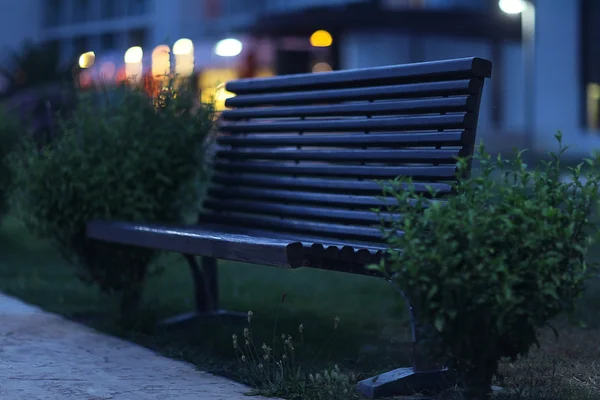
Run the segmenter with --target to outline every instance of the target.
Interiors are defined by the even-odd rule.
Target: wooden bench
[[[373,274],[365,266],[380,259],[386,248],[379,227],[380,218],[371,209],[395,202],[393,198],[379,198],[383,190],[377,181],[405,176],[414,178],[418,190],[425,191],[431,186],[443,193],[450,193],[456,170],[455,157],[472,155],[474,147],[479,109],[485,78],[491,77],[491,62],[480,58],[465,58],[452,60],[323,73],[240,80],[228,83],[226,88],[237,95],[225,102],[230,109],[222,113],[214,162],[214,171],[202,212],[194,226],[178,226],[110,221],[91,221],[87,227],[90,238],[183,253],[192,270],[196,293],[196,315],[221,314],[218,303],[217,258],[287,268],[311,267],[363,274]],[[413,365],[360,382],[359,389],[370,398],[434,386],[442,380],[445,370],[426,366],[415,353]],[[202,266],[198,265],[195,256],[202,256]]]

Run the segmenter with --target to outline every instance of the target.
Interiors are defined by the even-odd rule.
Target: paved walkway
[[[196,370],[192,365],[163,357],[143,347],[99,333],[91,329],[46,312],[0,293],[0,399],[15,400],[50,400],[65,399],[88,400],[173,400],[248,400],[243,394],[249,389],[229,380]]]

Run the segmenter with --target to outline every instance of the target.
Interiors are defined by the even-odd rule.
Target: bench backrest
[[[249,229],[253,228],[292,234],[304,234],[343,240],[377,242],[381,240],[378,216],[370,210],[394,199],[377,199],[383,192],[377,180],[392,179],[398,176],[411,176],[422,191],[429,185],[443,192],[449,192],[456,173],[456,157],[473,154],[480,102],[485,78],[491,76],[491,62],[480,58],[465,58],[452,60],[314,74],[305,74],[233,81],[226,85],[227,90],[237,95],[225,101],[229,110],[222,112],[213,176],[201,220]]]

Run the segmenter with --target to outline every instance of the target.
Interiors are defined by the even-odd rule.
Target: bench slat
[[[223,225],[221,229],[231,229],[233,233],[240,232],[249,233],[253,235],[283,239],[301,243],[303,247],[297,246],[289,247],[288,256],[292,268],[303,267],[309,267],[374,276],[381,276],[376,271],[368,270],[365,266],[378,262],[387,250],[387,246],[381,243],[365,242],[355,239],[350,241],[338,240],[320,236],[285,233],[257,229],[237,228]]]
[[[283,163],[269,162],[230,162],[217,160],[215,164],[217,170],[221,171],[240,172],[254,172],[270,174],[309,176],[344,177],[351,177],[375,179],[393,179],[399,176],[411,177],[419,179],[433,179],[438,180],[455,178],[456,168],[454,165],[448,166],[367,166],[345,165],[317,165],[311,164],[295,165]]]
[[[286,177],[261,175],[244,173],[232,174],[217,172],[212,179],[215,183],[233,186],[243,186],[273,188],[297,190],[300,194],[303,191],[319,191],[327,193],[342,193],[350,195],[355,194],[379,196],[383,193],[382,185],[374,180],[367,180],[363,181],[355,180]],[[447,183],[435,182],[428,183],[422,182],[412,183],[418,193],[429,193],[429,187],[443,195],[451,192],[452,188],[451,184]],[[408,186],[404,183],[400,188]]]
[[[330,221],[338,223],[347,223],[374,226],[383,221],[400,220],[400,215],[393,216],[388,213],[382,213],[381,217],[377,213],[370,211],[364,211],[306,206],[307,205],[286,205],[275,203],[260,202],[244,200],[207,199],[204,204],[204,208],[216,211],[223,211],[270,215],[319,221]]]
[[[235,261],[256,263],[273,266],[285,267],[289,266],[288,257],[288,249],[295,244],[289,240],[230,233],[223,229],[211,229],[198,226],[188,226],[178,225],[168,226],[152,224],[140,224],[110,221],[92,221],[87,224],[87,237],[111,242],[177,252],[185,254],[200,255]]]
[[[322,193],[314,192],[264,189],[255,187],[244,187],[237,185],[233,186],[214,186],[208,189],[208,195],[213,198],[234,199],[238,200],[247,199],[298,204],[323,205],[330,206],[348,207],[366,209],[378,208],[384,206],[392,206],[397,204],[396,199],[391,197],[381,197],[357,195]]]
[[[337,240],[330,237],[308,234],[304,234],[266,230],[255,228],[250,229],[246,227],[233,226],[221,224],[201,224],[202,227],[209,227],[214,230],[223,230],[232,233],[239,234],[250,235],[262,237],[270,237],[278,239],[287,240],[291,242],[300,242],[310,247],[316,244],[324,247],[335,246],[341,248],[354,245],[356,250],[363,249],[367,249],[371,251],[383,251],[387,250],[387,246],[381,243],[375,242],[356,240],[349,241],[347,240]]]
[[[291,132],[297,131],[310,132],[328,131],[332,132],[357,131],[415,130],[448,129],[466,129],[470,128],[474,120],[470,114],[460,114],[458,115],[426,116],[390,118],[376,118],[346,119],[334,120],[330,119],[295,121],[275,121],[255,123],[220,124],[219,129],[224,132],[235,133],[258,133]]]
[[[377,86],[366,88],[358,88],[334,90],[324,90],[304,91],[285,93],[241,95],[226,99],[226,107],[248,107],[274,105],[311,105],[345,101],[378,100],[452,96],[469,95],[476,95],[480,85],[477,81],[470,79],[452,81],[419,83],[400,85]]]
[[[225,120],[234,120],[260,118],[305,117],[323,117],[373,115],[371,116],[395,114],[416,114],[464,112],[473,111],[477,99],[471,96],[459,96],[461,97],[411,100],[378,102],[379,103],[366,102],[362,103],[312,106],[297,106],[258,108],[243,108],[223,111],[221,118]]]
[[[246,215],[239,213],[232,214],[216,213],[203,213],[199,218],[200,223],[230,224],[240,227],[249,228],[264,229],[283,232],[310,234],[334,238],[339,240],[356,239],[373,242],[381,242],[383,238],[380,229],[376,227],[357,226],[290,219],[283,219],[275,217]]]
[[[217,143],[221,145],[242,146],[252,147],[259,146],[267,147],[272,146],[278,147],[293,146],[308,146],[313,147],[324,146],[347,147],[368,147],[407,146],[460,146],[463,142],[464,131],[421,133],[377,133],[367,134],[363,133],[311,134],[304,135],[296,134],[256,134],[248,136],[232,135],[223,135],[217,138]]]
[[[216,152],[217,157],[225,159],[236,160],[259,160],[314,161],[343,162],[341,161],[364,162],[411,162],[430,163],[434,162],[447,163],[456,163],[456,158],[459,154],[459,149],[403,150],[363,150],[359,149],[347,150],[295,150],[283,149],[261,150],[252,149],[238,150],[220,150]]]
[[[466,78],[475,76],[481,78],[490,77],[492,65],[490,61],[475,57],[409,64],[339,71],[322,74],[303,74],[263,78],[245,79],[229,82],[225,85],[228,91],[238,94],[265,92],[277,92],[307,89],[316,89],[339,88],[362,86],[370,86],[392,82],[416,82],[439,81]]]
[[[356,241],[348,242],[317,236],[274,232],[256,229],[250,230],[237,227],[217,224],[188,226],[177,225],[140,224],[116,221],[103,221],[98,220],[87,223],[87,237],[109,242],[198,255],[213,257],[225,260],[244,262],[286,268],[296,268],[306,266],[370,275],[375,274],[362,268],[357,268],[352,264],[358,260],[375,262],[385,250],[385,246],[376,243]],[[337,259],[349,263],[345,265],[330,263],[307,265],[305,260],[309,258],[318,260],[318,255],[333,260]]]

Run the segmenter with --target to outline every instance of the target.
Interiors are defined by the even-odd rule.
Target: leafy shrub
[[[11,158],[11,167],[15,176],[14,203],[18,211],[18,216],[34,234],[51,240],[68,260],[78,267],[79,275],[85,282],[95,283],[105,292],[121,294],[121,310],[124,316],[136,307],[141,295],[141,288],[155,254],[152,250],[102,242],[86,238],[86,223],[93,219],[122,220],[136,222],[177,222],[182,220],[182,214],[198,203],[198,183],[205,171],[205,155],[214,121],[212,106],[195,104],[194,94],[184,86],[175,91],[172,83],[156,98],[150,98],[141,90],[129,87],[97,91],[83,95],[71,117],[62,121],[60,135],[40,152],[30,140]]]
[[[419,330],[428,356],[443,362],[460,374],[465,398],[485,398],[489,395],[491,381],[501,359],[525,356],[532,345],[537,343],[538,331],[561,313],[572,310],[592,266],[586,263],[585,257],[595,229],[589,218],[598,196],[600,157],[586,161],[587,181],[580,180],[583,164],[570,169],[573,181],[561,181],[561,158],[565,150],[559,132],[556,136],[560,148],[558,154],[551,153],[552,159],[531,170],[523,163],[520,152],[515,151],[515,160],[492,159],[481,144],[475,157],[480,163],[481,174],[461,180],[454,185],[455,193],[443,203],[432,191],[433,200],[417,193],[409,182],[395,181],[385,189],[387,194],[395,196],[397,204],[393,211],[403,214],[402,219],[385,228],[391,250],[389,264],[375,267],[389,274],[410,300],[420,323]],[[469,159],[458,159],[458,175],[463,176],[468,170]]]
[[[8,210],[8,202],[9,190],[12,179],[12,175],[8,163],[8,157],[18,144],[20,137],[26,133],[26,130],[19,120],[3,110],[0,110],[0,218],[4,216]]]
[[[12,94],[24,89],[57,82],[71,81],[73,78],[71,69],[63,66],[60,51],[58,47],[45,44],[36,44],[32,42],[26,42],[18,50],[4,49],[6,56],[3,64],[6,64],[0,70],[0,75],[6,82],[5,93]]]

